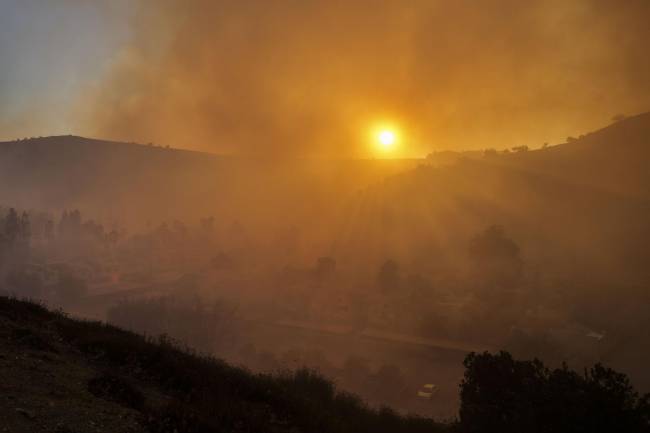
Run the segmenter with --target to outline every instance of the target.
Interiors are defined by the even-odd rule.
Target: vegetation
[[[423,418],[401,416],[386,407],[378,410],[371,409],[355,396],[336,390],[334,384],[313,371],[306,369],[271,374],[254,374],[244,369],[231,366],[217,359],[196,353],[163,336],[156,339],[147,338],[100,322],[77,321],[33,303],[0,297],[0,317],[21,323],[53,328],[63,341],[72,349],[80,351],[101,373],[89,381],[88,388],[93,395],[126,405],[142,414],[142,422],[150,432],[221,432],[225,431],[254,432],[268,431],[333,432],[444,432],[448,427]],[[152,386],[166,395],[165,404],[157,403],[143,392]]]
[[[286,166],[281,177],[273,164],[250,161],[65,137],[0,144],[3,205],[0,209],[0,293],[37,299],[80,316],[105,319],[122,328],[152,336],[164,334],[195,349],[263,373],[308,367],[332,379],[338,389],[358,394],[372,409],[389,404],[395,411],[445,419],[458,413],[459,403],[464,404],[459,426],[468,429],[482,414],[472,411],[471,399],[458,399],[458,383],[463,373],[462,360],[467,353],[507,349],[517,359],[541,358],[550,367],[540,367],[544,397],[510,391],[525,408],[508,409],[507,400],[491,401],[498,393],[473,395],[483,408],[503,404],[503,413],[557,409],[543,400],[557,387],[555,369],[564,361],[577,370],[600,361],[628,374],[638,390],[650,390],[648,335],[648,238],[650,230],[647,158],[650,113],[577,138],[575,143],[542,150],[519,148],[455,155],[453,164],[439,154],[410,171],[405,162],[388,169],[385,161]],[[99,364],[82,391],[117,402],[144,400],[138,412],[149,416],[162,410],[132,371],[142,372],[128,361]],[[571,378],[573,385],[591,390],[599,369]],[[18,331],[16,340],[44,347],[48,338]],[[105,348],[89,353],[83,343],[79,350],[94,362],[113,353]],[[438,393],[429,401],[417,392],[424,384],[435,384]],[[509,424],[559,427],[518,416]],[[178,413],[195,396],[182,396],[174,412]],[[260,198],[257,185],[275,185]],[[475,375],[476,384],[491,376]],[[288,419],[271,409],[274,419]],[[638,401],[633,412],[643,411]]]
[[[461,386],[461,406],[458,422],[443,424],[424,418],[400,415],[387,408],[371,409],[355,396],[337,390],[334,384],[312,370],[302,369],[271,374],[254,374],[244,369],[231,366],[215,358],[196,353],[163,336],[154,340],[98,322],[72,320],[59,312],[52,312],[37,304],[0,296],[0,323],[11,323],[18,330],[28,328],[32,330],[18,333],[18,341],[42,351],[63,351],[79,351],[98,372],[87,383],[88,391],[95,397],[112,401],[140,413],[142,426],[151,432],[216,432],[229,431],[252,432],[268,431],[287,432],[431,432],[454,431],[465,433],[516,432],[604,432],[609,431],[650,432],[650,395],[638,396],[626,376],[598,364],[581,375],[564,367],[550,371],[539,361],[518,361],[505,351],[494,355],[488,353],[468,355],[464,363],[466,370]],[[38,336],[45,329],[54,330],[60,342],[57,349]],[[165,394],[164,400],[153,398],[156,392]]]
[[[540,360],[526,361],[515,360],[507,351],[497,354],[469,354],[464,362],[466,370],[461,387],[461,400],[459,430],[468,433],[495,432],[610,432],[617,431],[633,433],[650,431],[650,394],[640,397],[625,375],[599,364],[581,374],[568,369],[566,365],[557,369],[547,369]]]

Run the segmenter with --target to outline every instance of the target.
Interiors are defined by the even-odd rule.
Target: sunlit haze
[[[0,433],[497,433],[650,433],[650,0],[0,0]]]
[[[387,149],[390,149],[395,143],[396,137],[394,132],[390,130],[384,130],[379,133],[378,137],[377,137],[380,144],[382,146]]]
[[[3,139],[66,133],[231,154],[354,157],[374,156],[360,132],[379,117],[405,118],[410,140],[399,147],[402,156],[421,157],[432,151],[535,146],[560,143],[568,136],[599,128],[616,115],[638,113],[649,109],[650,61],[647,52],[649,4],[646,0],[505,1],[501,2],[360,0],[354,2],[253,0],[242,3],[224,0],[145,0],[104,2],[1,0],[0,49],[2,60],[0,111],[3,115],[0,134]]]

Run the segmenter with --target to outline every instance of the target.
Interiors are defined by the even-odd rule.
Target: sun
[[[395,144],[396,140],[396,133],[391,130],[382,130],[378,133],[377,138],[378,142],[384,149],[388,149],[392,148]]]
[[[383,158],[394,158],[402,151],[401,146],[402,148],[403,137],[401,131],[394,122],[382,122],[380,123],[375,123],[368,131],[368,142],[372,147],[371,151],[376,157]]]

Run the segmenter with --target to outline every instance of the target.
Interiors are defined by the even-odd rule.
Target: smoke
[[[132,26],[135,37],[122,51],[105,80],[86,92],[79,108],[79,128],[101,137],[149,142],[227,153],[351,156],[368,154],[366,131],[375,122],[390,121],[401,126],[408,155],[420,155],[432,149],[501,147],[525,144],[536,146],[604,125],[614,114],[639,112],[650,108],[650,61],[646,54],[650,3],[640,0],[617,2],[604,0],[550,1],[459,1],[455,2],[409,1],[225,0],[142,0]]]

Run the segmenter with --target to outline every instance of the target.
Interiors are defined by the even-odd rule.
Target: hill
[[[650,172],[647,168],[650,155],[650,112],[621,121],[563,144],[542,149],[498,154],[444,157],[453,163],[441,164],[438,157],[425,160],[340,160],[294,159],[283,157],[233,157],[129,143],[110,142],[71,136],[50,137],[0,143],[0,196],[4,204],[20,208],[56,211],[78,207],[85,214],[104,221],[144,224],[175,220],[195,220],[212,214],[227,223],[237,221],[250,228],[267,229],[310,226],[315,219],[331,231],[357,217],[367,219],[371,230],[379,215],[399,223],[401,218],[388,216],[393,211],[383,211],[382,200],[399,200],[401,208],[413,213],[420,200],[435,199],[427,211],[435,221],[441,214],[432,207],[446,205],[445,214],[463,222],[475,218],[487,224],[490,219],[503,224],[539,227],[542,222],[555,230],[558,225],[577,227],[578,241],[584,243],[593,227],[612,226],[615,216],[627,221],[630,213],[640,209],[645,217],[650,207]],[[373,215],[352,214],[362,201],[378,204],[367,209]],[[346,235],[336,232],[338,246],[349,242]],[[408,221],[415,228],[422,228],[426,221]],[[586,215],[597,216],[592,222],[580,217]],[[539,233],[545,239],[553,233]],[[456,207],[462,216],[453,213]],[[341,210],[347,204],[351,210]]]
[[[349,212],[357,217],[339,239],[340,250],[359,255],[360,250],[371,250],[376,258],[393,257],[407,263],[414,261],[413,250],[426,250],[444,260],[464,245],[477,233],[494,224],[503,226],[521,247],[524,255],[529,261],[544,264],[546,272],[580,273],[588,269],[592,276],[608,275],[607,280],[624,281],[642,285],[650,281],[650,257],[644,245],[650,234],[650,112],[626,119],[567,143],[536,150],[502,153],[462,159],[451,165],[419,167],[394,176],[381,183],[367,188]]]
[[[650,235],[650,175],[647,169],[650,114],[641,114],[559,145],[537,150],[475,154],[451,164],[428,165],[422,161],[302,160],[226,157],[140,145],[96,141],[75,137],[57,137],[0,144],[0,193],[5,205],[55,209],[81,207],[85,215],[154,222],[176,218],[196,224],[200,217],[212,214],[222,227],[208,243],[202,234],[170,244],[166,228],[154,226],[125,239],[130,273],[156,265],[156,271],[205,272],[218,250],[235,259],[234,277],[206,276],[205,289],[217,281],[237,296],[247,292],[254,303],[277,299],[302,320],[311,314],[314,320],[365,322],[366,313],[378,327],[425,337],[478,341],[490,345],[504,344],[519,327],[554,336],[573,329],[581,342],[590,331],[608,335],[598,346],[598,356],[631,375],[642,389],[650,389],[649,361],[646,337],[650,255],[646,246]],[[509,281],[486,284],[495,275],[480,274],[481,266],[471,254],[470,245],[485,232],[500,234],[516,253],[514,260],[494,265],[497,273],[510,273]],[[326,284],[314,278],[319,268],[307,268],[320,259],[335,266],[336,277]],[[175,254],[148,262],[157,252],[152,245],[163,245]],[[255,224],[266,237],[247,236]],[[388,264],[388,281],[379,282],[383,265]],[[206,251],[205,255],[187,256],[187,251]],[[108,256],[97,256],[97,264],[106,264]],[[563,345],[580,345],[576,336]]]
[[[650,113],[632,117],[559,145],[541,149],[474,156],[446,165],[425,165],[391,177],[367,188],[347,210],[351,217],[338,235],[334,257],[359,267],[368,262],[376,268],[390,258],[394,264],[393,278],[401,293],[414,293],[423,274],[428,281],[430,298],[420,298],[418,305],[439,305],[428,317],[452,317],[468,321],[465,339],[504,344],[522,329],[530,335],[540,335],[541,345],[524,349],[547,360],[559,351],[543,347],[549,340],[567,348],[565,353],[579,353],[588,331],[575,333],[579,338],[567,338],[570,329],[600,330],[608,336],[585,356],[600,359],[630,375],[640,389],[650,389],[648,336],[639,331],[647,328],[650,278],[650,253],[646,245],[650,236],[650,169]],[[514,248],[516,260],[501,262],[472,254],[472,244],[496,227]],[[442,333],[443,325],[431,318],[430,333]],[[503,275],[516,275],[516,283]],[[407,311],[399,310],[400,317],[407,316]],[[503,252],[491,250],[494,257]]]
[[[650,158],[650,112],[620,120],[602,129],[582,135],[577,138],[570,137],[567,143],[535,151],[516,153],[502,160],[505,164],[539,174],[556,177],[571,183],[576,183],[621,195],[646,200],[650,200],[650,171],[648,165]]]
[[[621,429],[629,433],[650,431],[650,394],[641,396],[634,390],[626,376],[599,364],[579,374],[566,368],[548,369],[539,360],[519,361],[506,352],[470,354],[464,360],[465,372],[460,388],[461,404],[458,422],[442,424],[424,418],[400,416],[389,409],[371,410],[355,396],[337,391],[333,384],[312,371],[301,370],[273,375],[252,373],[178,347],[162,336],[156,341],[97,322],[80,322],[50,311],[37,304],[0,297],[0,362],[1,386],[0,413],[3,431],[16,432],[135,432],[163,433],[258,432],[393,432],[416,433],[453,431],[470,433],[511,432],[565,432],[582,431],[607,432]]]
[[[302,370],[274,375],[253,374],[213,358],[199,355],[178,347],[166,338],[152,340],[102,323],[77,321],[32,303],[0,297],[0,387],[2,391],[0,410],[4,431],[19,432],[221,432],[366,432],[446,432],[445,427],[427,419],[402,417],[388,409],[370,410],[355,396],[338,392],[332,383],[312,371]]]
[[[0,196],[3,202],[19,208],[58,211],[75,208],[102,220],[119,220],[126,223],[156,223],[161,221],[197,219],[210,215],[219,215],[222,220],[262,225],[292,224],[325,213],[343,198],[388,175],[400,172],[417,164],[415,160],[332,160],[296,159],[281,157],[233,157],[146,145],[105,141],[72,136],[57,136],[0,143]],[[255,217],[263,207],[264,218]],[[287,216],[285,208],[292,208],[293,212]]]

